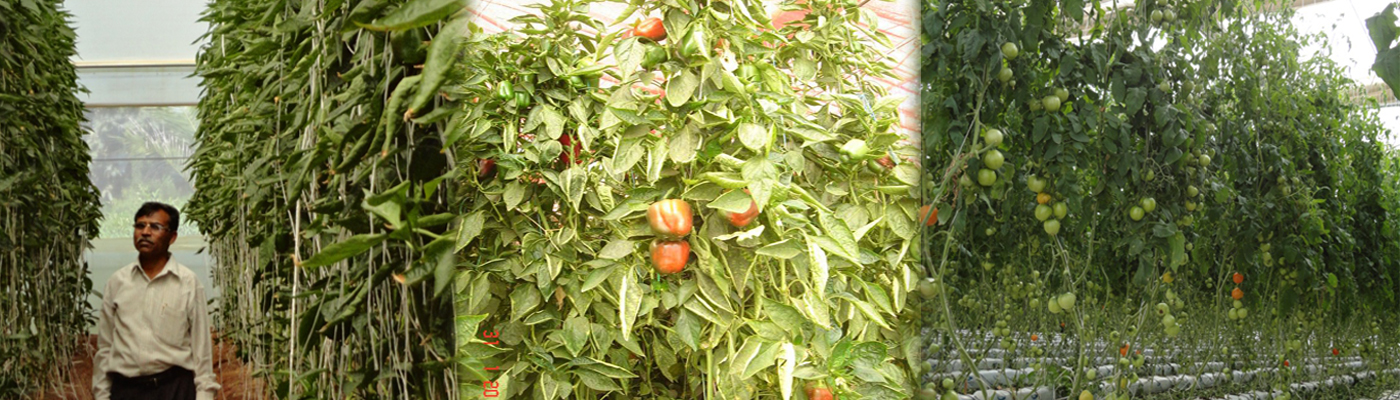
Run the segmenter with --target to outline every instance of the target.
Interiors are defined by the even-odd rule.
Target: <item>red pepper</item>
[[[692,231],[693,215],[690,205],[682,200],[676,199],[668,199],[655,202],[648,208],[647,215],[648,222],[655,233],[665,238],[674,239],[683,237]]]
[[[690,246],[688,242],[684,241],[672,241],[654,240],[651,245],[651,258],[656,271],[663,274],[672,274],[677,273],[683,270],[689,258]]]

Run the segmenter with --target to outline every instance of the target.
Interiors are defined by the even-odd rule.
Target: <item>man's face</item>
[[[158,210],[156,212],[137,218],[134,231],[134,244],[137,250],[143,255],[162,255],[166,253],[169,247],[176,239],[176,234],[170,230],[170,217],[166,212]]]

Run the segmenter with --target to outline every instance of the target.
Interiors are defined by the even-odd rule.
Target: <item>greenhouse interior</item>
[[[0,0],[0,400],[512,399],[939,400],[1229,400],[1400,399],[1400,138],[1400,1],[1356,0]]]

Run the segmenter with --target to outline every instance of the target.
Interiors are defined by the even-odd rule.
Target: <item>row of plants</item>
[[[214,281],[223,293],[216,324],[277,398],[450,398],[457,391],[453,366],[452,308],[443,288],[451,282],[453,245],[435,240],[447,231],[447,191],[434,190],[449,166],[440,149],[442,124],[405,118],[404,99],[422,82],[442,78],[460,32],[442,26],[466,6],[462,1],[403,1],[363,0],[312,2],[277,0],[243,1],[211,1],[202,19],[211,25],[196,62],[204,93],[198,106],[197,147],[188,164],[196,188],[185,212],[205,232],[215,264]],[[412,105],[420,111],[437,103],[434,87]],[[430,284],[422,284],[421,266],[449,273],[427,274]]]
[[[71,58],[74,54],[75,34],[59,1],[0,2],[0,398],[18,398],[43,388],[46,383],[64,381],[60,374],[79,344],[87,343],[87,327],[95,321],[87,299],[92,287],[83,253],[97,233],[101,216],[97,190],[88,176],[89,151],[83,139],[83,106],[76,95],[81,90]]]
[[[465,398],[772,398],[907,398],[914,392],[918,337],[909,297],[916,285],[918,150],[897,132],[899,99],[871,81],[894,74],[882,57],[894,47],[878,30],[878,17],[852,0],[785,1],[782,10],[805,12],[804,18],[777,29],[759,0],[631,2],[615,21],[599,21],[587,13],[604,1],[562,0],[538,4],[504,33],[485,34],[458,0],[308,2],[215,0],[204,17],[212,26],[197,69],[204,81],[197,149],[190,163],[197,186],[187,212],[208,236],[225,302],[218,321],[283,398],[322,397]]]
[[[756,0],[633,2],[612,21],[599,21],[586,12],[604,1],[562,0],[539,5],[501,34],[471,32],[453,74],[462,77],[445,91],[457,110],[446,118],[445,152],[456,164],[450,207],[459,216],[458,333],[463,357],[464,398],[483,397],[483,387],[508,398],[842,398],[901,399],[913,394],[917,339],[914,310],[907,306],[917,267],[917,150],[899,133],[896,107],[903,99],[873,81],[894,76],[884,56],[896,49],[878,29],[878,17],[855,0],[783,1],[778,9],[802,13],[801,18],[776,28],[762,2]]]
[[[1303,52],[1318,41],[1291,26],[1289,3],[1187,0],[1141,1],[1128,6],[1098,1],[985,2],[952,0],[924,2],[923,192],[929,206],[920,305],[933,344],[923,349],[928,359],[978,358],[956,335],[935,334],[966,329],[998,335],[999,347],[1032,357],[1051,349],[1071,352],[1067,374],[1044,374],[1061,395],[1127,399],[1125,385],[1089,386],[1090,357],[1109,357],[1126,366],[1105,379],[1121,383],[1142,377],[1143,363],[1125,348],[1183,351],[1173,362],[1244,362],[1279,369],[1306,357],[1361,356],[1372,371],[1385,370],[1395,354],[1400,261],[1396,152],[1386,147],[1375,103],[1352,100],[1355,86],[1332,61]],[[1277,390],[1308,379],[1287,373],[1214,392]],[[1073,341],[1046,344],[1012,339],[1015,335],[1067,334]],[[927,382],[919,394],[927,399],[948,394],[937,382]],[[1368,396],[1396,386],[1395,378],[1382,373]]]

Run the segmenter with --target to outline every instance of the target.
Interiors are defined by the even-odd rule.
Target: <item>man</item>
[[[204,289],[194,273],[186,267],[171,259],[170,246],[176,240],[179,223],[179,211],[167,204],[147,202],[137,211],[134,226],[134,244],[139,253],[139,261],[117,271],[107,283],[98,325],[98,350],[94,357],[93,393],[96,400],[212,400],[219,386],[212,371],[212,349],[209,318],[206,310]]]

